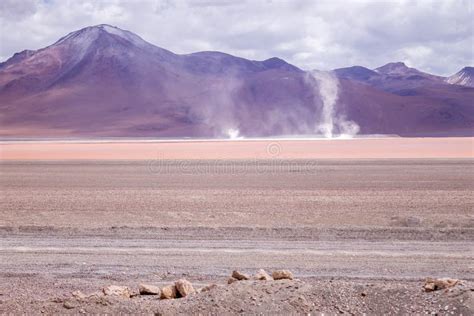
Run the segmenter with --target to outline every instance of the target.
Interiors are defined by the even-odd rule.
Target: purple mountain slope
[[[107,25],[98,25],[70,33],[50,46],[36,51],[25,51],[18,53],[0,65],[0,136],[98,136],[223,137],[236,131],[245,136],[262,136],[317,133],[323,114],[323,99],[319,93],[320,83],[300,69],[278,58],[273,58],[263,61],[253,61],[219,52],[203,52],[179,55],[148,43],[135,34]],[[444,78],[402,69],[396,65],[372,70],[357,67],[334,71],[340,79],[339,100],[335,107],[334,114],[356,122],[364,134],[385,133],[409,136],[424,135],[472,135],[474,116],[471,101],[474,96],[474,88],[447,84]],[[402,89],[416,89],[415,93],[401,94]],[[437,90],[438,85],[444,88]]]
[[[360,66],[354,66],[350,67],[337,69],[334,70],[335,74],[339,77],[345,79],[353,80],[363,82],[367,82],[371,79],[380,77],[380,76],[376,71]]]
[[[404,63],[400,62],[390,63],[378,68],[371,70],[365,67],[357,66],[346,68],[342,68],[334,70],[337,76],[340,78],[353,80],[365,83],[369,85],[385,91],[401,95],[405,95],[415,88],[431,85],[445,85],[445,78],[422,72],[416,69],[407,67]]]

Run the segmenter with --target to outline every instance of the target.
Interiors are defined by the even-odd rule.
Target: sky
[[[474,66],[474,1],[468,0],[322,0],[188,0],[0,0],[0,60],[4,61],[17,52],[27,49],[38,49],[51,44],[68,33],[90,25],[109,24],[133,32],[153,44],[181,54],[207,50],[221,51],[249,59],[262,60],[272,57],[279,57],[303,69],[314,69],[327,70],[355,65],[376,68],[389,62],[400,61],[424,71],[440,75],[451,75],[465,66]]]

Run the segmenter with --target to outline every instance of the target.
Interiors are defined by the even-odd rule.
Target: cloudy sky
[[[67,33],[87,26],[105,23],[135,32],[149,42],[177,53],[187,53],[205,50],[217,50],[252,59],[260,60],[276,56],[284,59],[304,69],[330,69],[354,65],[361,65],[374,68],[392,61],[404,61],[409,65],[435,74],[446,75],[454,73],[464,66],[474,64],[474,20],[472,0],[371,0],[338,0],[321,1],[315,0],[182,0],[0,0],[0,61],[9,58],[13,53],[26,49],[36,49],[49,45]]]

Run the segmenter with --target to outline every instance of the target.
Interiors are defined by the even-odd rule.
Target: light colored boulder
[[[449,288],[453,287],[458,284],[461,281],[457,279],[443,278],[438,279],[430,278],[426,278],[424,286],[424,290],[427,292],[435,291]]]
[[[64,300],[63,306],[64,308],[69,309],[74,309],[76,307],[76,303],[70,300],[66,300],[65,302]]]
[[[257,280],[273,280],[273,279],[265,270],[261,269],[259,269],[254,278]]]
[[[241,280],[249,280],[250,278],[249,276],[236,270],[235,269],[232,273],[232,277],[240,281]]]
[[[424,286],[423,287],[426,292],[436,291],[434,290],[436,290],[436,286],[435,286],[434,282],[425,282]]]
[[[87,295],[87,298],[96,298],[103,297],[105,295],[103,291],[96,291]]]
[[[127,298],[130,298],[130,290],[128,287],[124,286],[110,285],[110,286],[103,288],[103,293],[108,296],[119,296]]]
[[[273,271],[272,276],[274,280],[288,279],[291,280],[293,279],[293,273],[288,270],[275,270],[277,271]]]
[[[175,285],[170,285],[166,286],[161,289],[161,293],[160,298],[163,299],[173,299],[178,297],[178,293]]]
[[[83,300],[81,299],[86,299],[88,296],[81,291],[79,290],[75,290],[77,291],[72,292],[72,296],[78,299]]]
[[[153,285],[145,284],[140,284],[139,287],[139,291],[140,295],[160,295],[161,291],[159,287]]]
[[[195,290],[190,282],[185,279],[181,279],[175,282],[175,286],[177,290],[182,297],[185,297],[195,292]]]

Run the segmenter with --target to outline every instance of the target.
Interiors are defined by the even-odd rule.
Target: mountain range
[[[279,58],[256,61],[237,57],[221,52],[200,52],[189,54],[177,54],[146,42],[136,34],[108,25],[97,25],[73,32],[47,47],[35,51],[27,50],[15,54],[0,65],[0,137],[101,137],[110,136],[133,137],[200,137],[310,135],[318,134],[330,124],[331,135],[345,133],[348,125],[357,126],[351,133],[368,134],[394,134],[402,136],[473,136],[474,110],[474,67],[466,67],[448,78],[425,73],[399,62],[372,69],[359,66],[337,69],[322,76],[313,71],[305,71]]]

